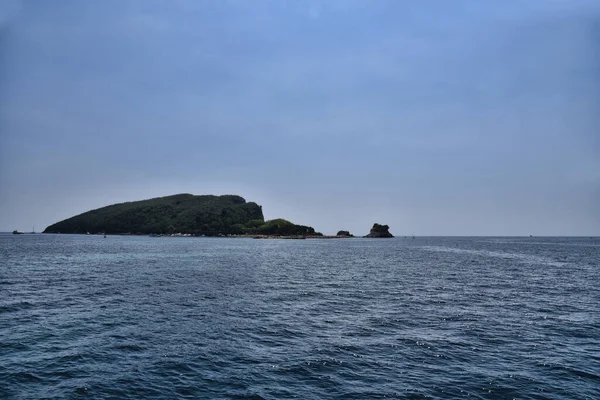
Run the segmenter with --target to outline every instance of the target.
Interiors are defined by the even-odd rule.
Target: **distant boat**
[[[22,232],[20,232],[16,230],[15,230],[11,233],[15,235],[20,235],[24,233]]]

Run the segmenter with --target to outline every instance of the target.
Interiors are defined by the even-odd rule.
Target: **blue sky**
[[[37,229],[79,213],[113,203],[179,193],[212,194],[234,193],[263,205],[266,218],[285,217],[329,234],[344,228],[365,235],[374,222],[387,223],[396,235],[600,235],[600,3],[591,0],[433,1],[324,1],[151,1],[9,1],[0,4],[0,231]]]

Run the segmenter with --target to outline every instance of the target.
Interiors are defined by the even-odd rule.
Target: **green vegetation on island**
[[[179,194],[170,196],[117,204],[86,212],[47,227],[44,233],[71,233],[76,234],[95,233],[118,234],[173,234],[177,233],[208,236],[231,235],[253,235],[258,234],[278,236],[300,235],[320,236],[312,227],[297,225],[282,219],[277,219],[265,222],[261,206],[253,202],[247,202],[243,197],[233,195],[226,196]]]
[[[251,234],[255,234],[279,236],[322,236],[320,232],[315,232],[314,228],[307,226],[294,224],[291,222],[284,219],[274,219],[265,222],[261,225],[255,228],[251,227],[246,233]]]

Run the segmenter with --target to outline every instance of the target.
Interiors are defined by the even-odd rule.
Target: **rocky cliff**
[[[391,238],[395,237],[389,232],[389,226],[387,225],[381,225],[377,223],[375,223],[371,229],[369,234],[364,237],[371,238]]]

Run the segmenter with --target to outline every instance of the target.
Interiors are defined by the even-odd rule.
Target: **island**
[[[157,198],[116,204],[89,211],[56,223],[47,227],[43,233],[96,234],[118,234],[198,236],[245,236],[262,235],[274,237],[305,236],[317,237],[323,235],[310,226],[298,225],[284,219],[264,220],[262,207],[254,202],[247,202],[243,197],[235,195],[204,195],[178,194]]]
[[[355,237],[348,231],[341,230],[337,232],[336,236],[339,237]]]
[[[375,223],[371,229],[369,234],[364,237],[369,238],[391,238],[395,237],[389,232],[389,226],[387,225],[381,225],[377,223]]]

